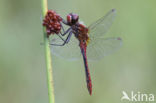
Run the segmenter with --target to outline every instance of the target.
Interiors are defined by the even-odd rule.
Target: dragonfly
[[[60,36],[52,35],[51,43],[50,44],[52,45],[51,48],[53,54],[66,59],[73,60],[77,60],[81,58],[83,58],[85,70],[86,80],[88,90],[90,95],[92,95],[92,83],[89,69],[88,62],[89,61],[95,61],[100,60],[105,56],[110,54],[118,50],[122,45],[122,39],[119,37],[112,37],[106,38],[105,35],[111,26],[116,16],[116,11],[117,10],[113,9],[106,13],[106,15],[94,22],[89,26],[88,27],[79,21],[79,17],[77,14],[71,13],[67,15],[67,20],[62,20],[63,24],[68,26],[69,28],[65,31],[63,27],[63,31],[65,32],[59,34],[62,36]]]

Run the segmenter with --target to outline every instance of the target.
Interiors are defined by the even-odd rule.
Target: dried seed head
[[[59,23],[63,20],[62,19],[56,12],[52,10],[48,10],[48,11],[43,21],[43,26],[47,27],[46,28],[46,31],[48,36],[51,34],[58,34],[60,32],[61,28],[61,24]]]

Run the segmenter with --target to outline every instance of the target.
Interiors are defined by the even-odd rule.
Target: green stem
[[[44,39],[45,52],[46,62],[47,76],[48,89],[49,103],[55,103],[54,96],[54,89],[53,82],[52,67],[51,52],[50,50],[49,39],[47,36],[46,29],[47,28],[43,27]],[[46,14],[48,9],[47,4],[47,0],[41,0],[42,6],[42,15],[44,18]]]

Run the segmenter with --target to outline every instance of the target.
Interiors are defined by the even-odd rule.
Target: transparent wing
[[[101,18],[89,26],[89,34],[90,38],[91,36],[96,37],[94,36],[99,37],[100,37],[104,36],[107,31],[108,31],[114,20],[116,15],[116,11],[117,10],[113,9],[112,10],[108,12],[105,16]]]
[[[64,58],[68,60],[76,60],[80,58],[81,56],[81,54],[79,46],[79,42],[75,37],[73,34],[69,42],[63,46],[55,46],[51,45],[51,49],[52,53],[53,54],[62,58]],[[60,36],[54,35],[51,37],[51,44],[61,44],[64,42],[58,37]]]
[[[122,43],[122,42],[121,38],[90,38],[90,41],[87,47],[87,54],[88,60],[92,60],[94,61],[102,59],[103,57],[112,53],[116,51],[121,47]]]

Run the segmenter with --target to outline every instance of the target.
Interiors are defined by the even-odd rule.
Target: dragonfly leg
[[[62,35],[62,32],[59,33],[63,36],[64,36],[72,30],[71,26],[70,28],[68,28],[65,32],[64,29],[63,30],[64,33]],[[63,28],[63,26],[61,27]]]
[[[68,25],[67,20],[66,22],[63,18],[62,21],[65,25]]]
[[[58,46],[63,46],[69,42],[72,35],[72,31],[70,31],[69,34],[66,39],[63,43],[64,44],[51,44],[49,45]]]
[[[63,41],[65,41],[63,37],[58,34],[57,36],[59,36],[59,38]]]
[[[62,32],[60,32],[63,37],[65,35],[70,31],[71,27],[65,31],[64,27],[63,27],[62,23],[60,23],[61,25],[62,31],[63,29],[63,35]],[[62,17],[62,20],[63,24],[68,25],[68,24]]]
[[[65,32],[65,30],[62,24],[63,23],[59,23],[61,24],[61,29],[62,27],[63,32]]]
[[[64,42],[67,41],[63,39],[65,38],[61,37],[65,35],[69,32],[70,33],[72,29],[70,28],[65,31],[64,32],[64,28],[62,26],[63,30],[64,33],[63,34],[60,32],[61,35],[57,34],[57,37],[58,35],[60,39]],[[68,38],[68,37],[67,36],[67,38]]]

